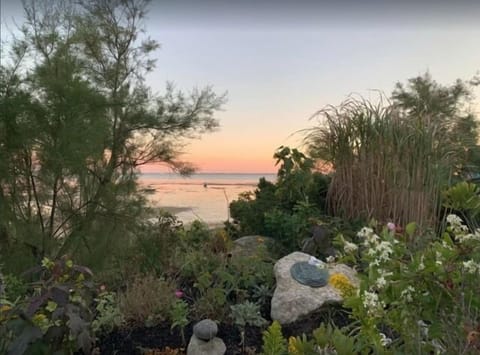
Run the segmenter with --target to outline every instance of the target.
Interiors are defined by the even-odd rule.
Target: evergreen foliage
[[[170,83],[161,95],[152,92],[145,82],[146,75],[153,70],[155,62],[150,56],[160,45],[143,33],[143,21],[147,12],[148,1],[140,0],[110,1],[81,0],[43,1],[24,1],[25,21],[21,29],[22,34],[10,46],[10,56],[2,59],[0,71],[0,205],[0,242],[5,252],[19,260],[18,250],[29,250],[22,255],[33,260],[23,262],[16,270],[37,262],[47,255],[55,257],[68,252],[90,260],[102,261],[105,248],[111,247],[114,236],[128,236],[136,224],[143,200],[136,192],[136,175],[141,165],[154,162],[164,164],[179,172],[190,173],[193,167],[177,158],[185,140],[213,130],[219,125],[214,115],[224,102],[224,96],[217,96],[210,87],[194,90],[189,94],[178,91]]]

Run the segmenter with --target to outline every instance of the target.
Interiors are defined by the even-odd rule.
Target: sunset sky
[[[279,145],[299,145],[300,136],[291,134],[314,124],[307,118],[327,104],[338,104],[351,93],[358,93],[368,98],[377,97],[376,89],[390,93],[395,83],[423,73],[428,70],[437,81],[448,85],[458,78],[469,80],[480,71],[480,2],[472,1],[445,2],[375,1],[232,1],[166,0],[153,2],[146,25],[147,34],[161,43],[161,48],[157,53],[157,69],[148,78],[148,83],[155,91],[162,92],[166,81],[172,81],[182,91],[211,84],[218,93],[228,92],[228,102],[217,116],[221,125],[220,130],[191,143],[186,149],[185,158],[198,166],[202,172],[276,172],[272,155]],[[21,24],[21,1],[1,0],[2,38],[12,17]],[[158,169],[150,166],[149,171]]]

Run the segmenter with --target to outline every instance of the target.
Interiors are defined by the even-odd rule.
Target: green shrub
[[[480,285],[477,278],[480,273],[480,231],[470,232],[457,215],[449,215],[447,219],[448,227],[441,237],[419,250],[410,250],[408,241],[416,234],[416,227],[413,223],[406,226],[404,235],[396,234],[394,230],[383,228],[377,233],[374,228],[364,227],[359,233],[360,242],[356,251],[349,247],[344,249],[359,258],[358,262],[364,265],[365,270],[360,274],[361,282],[359,294],[346,299],[345,303],[352,311],[352,317],[358,325],[358,336],[361,342],[375,348],[381,348],[387,338],[380,333],[385,329],[390,329],[390,336],[396,349],[405,353],[425,353],[443,351],[450,353],[475,353],[476,344],[469,339],[469,329],[476,329],[480,324],[478,316],[480,312]]]
[[[120,310],[117,300],[116,294],[112,292],[108,292],[104,291],[97,296],[94,301],[96,302],[96,312],[95,317],[92,323],[92,329],[96,334],[101,333],[110,333],[116,328],[120,327],[124,321],[124,317]]]
[[[91,327],[92,314],[89,307],[93,297],[93,285],[89,280],[92,274],[88,268],[76,265],[69,259],[65,257],[54,262],[44,257],[42,266],[30,271],[35,275],[40,275],[39,280],[31,284],[34,291],[32,295],[28,295],[24,302],[20,303],[3,315],[0,323],[1,331],[13,340],[8,346],[8,353],[16,354],[33,353],[48,353],[63,352],[70,353],[81,350],[85,353],[90,353],[94,340]]]
[[[186,343],[184,328],[188,325],[189,321],[188,317],[189,315],[189,307],[187,303],[183,300],[177,299],[171,308],[169,317],[171,322],[171,329],[179,326],[182,339],[182,343],[185,347]]]
[[[274,321],[263,333],[262,340],[263,340],[262,355],[283,355],[287,354],[287,343],[283,335],[281,330],[281,326],[278,321]]]
[[[243,303],[230,306],[231,312],[231,316],[233,320],[235,325],[240,329],[241,337],[241,343],[244,348],[245,346],[245,327],[248,325],[253,326],[260,327],[264,326],[267,322],[260,314],[260,305],[247,301],[243,302]]]
[[[313,160],[297,150],[286,147],[279,147],[274,156],[279,166],[276,183],[269,182],[262,178],[259,182],[255,191],[241,194],[238,200],[234,201],[229,205],[232,218],[240,224],[238,235],[253,235],[257,234],[271,237],[279,241],[289,249],[298,248],[299,240],[310,234],[313,224],[311,218],[318,217],[325,212],[325,204],[330,178],[323,174],[314,171]]]
[[[467,225],[471,229],[475,229],[480,226],[480,222],[479,218],[480,214],[480,188],[475,184],[463,181],[452,186],[442,192],[442,201],[443,207],[445,207],[448,213],[455,213],[462,217]]]
[[[26,282],[22,279],[12,274],[5,274],[2,281],[0,278],[0,285],[1,283],[0,290],[3,290],[4,296],[6,299],[13,300],[24,297],[27,291],[28,286]],[[0,297],[2,296],[2,292],[0,291]]]

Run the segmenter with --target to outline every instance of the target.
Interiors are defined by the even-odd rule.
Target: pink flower
[[[184,296],[184,292],[180,290],[176,290],[175,293],[175,297],[180,298],[182,298]]]
[[[394,232],[396,229],[396,227],[394,223],[392,222],[388,222],[387,225],[387,229],[390,231]]]

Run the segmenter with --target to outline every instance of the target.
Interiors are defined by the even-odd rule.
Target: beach
[[[140,188],[144,190],[149,203],[153,208],[162,208],[174,214],[182,221],[187,224],[197,219],[210,225],[217,225],[229,220],[229,203],[237,199],[239,194],[248,191],[254,191],[261,177],[273,182],[276,178],[276,174],[220,173],[198,173],[186,178],[173,173],[144,173],[139,176]]]

